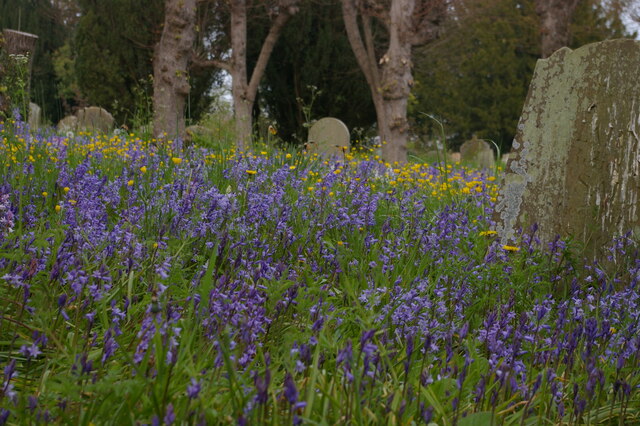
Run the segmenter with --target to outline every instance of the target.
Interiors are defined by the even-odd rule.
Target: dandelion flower
[[[147,171],[147,170],[146,166],[142,166],[140,169],[140,170],[142,173],[146,173]]]
[[[258,173],[257,172],[256,170],[246,170],[246,173],[250,175],[254,175]]]
[[[68,187],[64,187],[63,190],[66,194],[67,193],[70,191],[70,188]]]
[[[181,164],[183,160],[181,159],[183,158],[173,157],[172,158],[172,162],[176,165],[177,165]]]
[[[501,247],[507,251],[513,252],[517,252],[521,249],[518,247],[513,246],[505,245]]]
[[[45,197],[49,196],[47,195],[49,194],[45,191],[46,192],[42,192],[42,196]]]
[[[483,231],[478,234],[481,236],[490,236],[498,234],[496,233],[498,232],[494,230],[490,230],[488,231]]]
[[[127,182],[127,186],[133,186],[134,184],[134,180],[130,180]]]
[[[55,207],[55,211],[58,212],[62,211],[61,210],[61,206],[60,205],[56,205]]]

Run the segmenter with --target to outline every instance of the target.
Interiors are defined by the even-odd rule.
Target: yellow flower
[[[344,242],[340,241],[339,241],[336,243],[340,246],[343,246],[344,244]]]
[[[172,157],[172,162],[176,165],[177,165],[181,164],[182,160],[181,158],[176,157]]]
[[[153,248],[156,249],[158,248],[158,243],[156,242],[154,243],[153,244]]]
[[[70,191],[70,188],[68,187],[64,187],[63,190],[66,194],[67,193]]]
[[[288,159],[292,158],[292,155],[289,153],[288,152],[285,156],[286,159]]]
[[[133,186],[134,184],[134,180],[129,180],[127,183],[128,186]]]
[[[254,175],[258,172],[255,170],[246,170],[246,173],[250,175]]]
[[[147,171],[147,170],[146,166],[142,166],[140,169],[140,170],[142,173],[146,173]]]
[[[55,211],[58,212],[62,211],[61,210],[61,206],[60,205],[56,205],[55,207]]]
[[[273,134],[271,135],[276,135],[277,133],[277,131],[275,127],[271,125],[268,128],[269,133]]]
[[[49,194],[45,191],[46,192],[42,192],[42,196],[45,197],[49,196],[47,195]]]
[[[307,189],[309,190],[307,191],[313,191],[314,189],[314,187],[313,186],[309,186]]]
[[[496,233],[498,232],[494,230],[490,230],[488,231],[483,231],[478,234],[481,236],[490,236],[498,234]]]
[[[70,202],[69,203],[72,205],[76,205],[77,203],[77,201],[72,199],[68,201]]]
[[[520,249],[521,248],[507,245],[502,246],[502,247],[504,250],[512,252],[516,252],[520,250]]]
[[[293,166],[293,165],[288,168],[291,170],[295,170],[296,168],[296,166]]]

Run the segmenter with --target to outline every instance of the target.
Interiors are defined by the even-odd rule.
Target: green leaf
[[[494,419],[493,413],[489,411],[481,412],[474,413],[460,419],[458,423],[459,426],[485,426],[493,424],[493,417]]]

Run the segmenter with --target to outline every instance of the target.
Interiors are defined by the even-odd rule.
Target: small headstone
[[[57,125],[57,131],[61,133],[74,132],[77,130],[78,120],[76,116],[72,115],[73,116],[67,116],[60,120]]]
[[[539,226],[538,237],[544,242],[550,242],[558,235],[575,239],[584,244],[586,254],[601,254],[601,250],[614,237],[633,230],[640,237],[640,101],[640,42],[632,40],[612,40],[584,46],[574,51],[564,48],[537,63],[513,144],[513,157],[508,161],[495,212],[496,229],[503,243],[512,242],[519,228],[526,230],[535,223]]]
[[[194,139],[201,138],[213,138],[213,132],[208,128],[204,126],[200,125],[191,125],[185,128],[185,138],[184,142],[189,143],[193,142]]]
[[[78,121],[78,130],[95,131],[107,133],[114,129],[114,119],[110,113],[102,108],[93,106],[81,109],[76,114]]]
[[[37,131],[41,126],[41,108],[36,104],[30,101],[29,105],[29,109],[28,124],[31,131]]]
[[[464,142],[460,148],[461,161],[471,163],[480,168],[493,168],[495,165],[495,161],[494,154],[489,144],[485,141],[479,139],[474,135],[471,140]]]
[[[321,155],[328,156],[339,156],[348,151],[349,147],[350,135],[347,126],[341,121],[335,118],[328,117],[319,120],[310,127],[307,145],[307,152],[315,152]]]
[[[454,152],[450,154],[450,158],[452,162],[457,163],[461,162],[461,153],[459,152]]]

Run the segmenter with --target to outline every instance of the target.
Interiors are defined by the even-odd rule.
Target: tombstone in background
[[[59,133],[76,132],[78,125],[78,118],[73,115],[71,116],[67,116],[60,120],[57,125],[57,130]]]
[[[37,131],[41,126],[42,115],[41,108],[36,104],[30,101],[29,106],[29,110],[28,123],[30,131]]]
[[[461,161],[471,163],[480,168],[487,168],[492,169],[495,165],[495,161],[494,154],[490,146],[486,141],[478,139],[474,134],[472,139],[463,143],[460,148]]]
[[[93,106],[81,109],[76,113],[77,121],[77,129],[80,131],[89,131],[93,132],[97,131],[105,133],[109,133],[114,128],[114,119],[110,113],[102,108]]]
[[[306,151],[316,153],[325,156],[341,156],[349,150],[350,140],[350,135],[347,126],[341,121],[335,118],[328,117],[319,120],[310,127]]]
[[[185,128],[185,137],[183,142],[187,144],[191,144],[195,139],[213,139],[213,131],[205,126],[199,125],[190,125]]]
[[[512,155],[507,165],[495,212],[496,229],[503,243],[512,242],[518,229],[527,229],[535,222],[539,227],[539,238],[547,243],[557,236],[571,237],[585,244],[586,254],[598,254],[611,239],[632,230],[640,237],[640,71],[640,42],[632,40],[611,40],[584,46],[574,51],[567,48],[560,49],[547,59],[538,60],[514,140]]]

